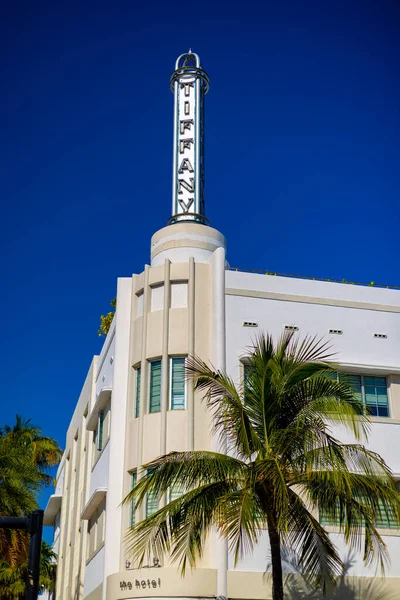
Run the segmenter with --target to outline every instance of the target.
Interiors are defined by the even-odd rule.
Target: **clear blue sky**
[[[1,342],[2,398],[1,423],[12,422],[17,412],[32,419],[63,445],[65,432],[93,354],[99,353],[102,341],[97,337],[99,317],[116,291],[116,277],[141,272],[149,257],[150,236],[170,217],[172,153],[172,97],[168,83],[177,56],[191,47],[198,52],[211,80],[206,109],[206,210],[212,224],[228,238],[228,259],[231,265],[324,277],[400,285],[398,241],[399,221],[400,156],[399,29],[398,3],[383,1],[310,2],[290,1],[230,2],[100,1],[21,1],[0,3],[1,104],[0,119],[0,189],[2,209],[2,329]]]

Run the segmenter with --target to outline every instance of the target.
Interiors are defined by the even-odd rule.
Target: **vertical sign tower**
[[[175,69],[170,79],[171,89],[174,94],[174,133],[172,213],[169,223],[188,221],[206,224],[204,201],[204,97],[209,88],[209,79],[207,73],[201,69],[199,56],[190,50],[177,58]]]

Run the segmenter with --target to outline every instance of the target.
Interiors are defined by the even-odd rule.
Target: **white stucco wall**
[[[88,501],[96,489],[99,488],[108,487],[109,471],[110,442],[108,442],[93,469],[91,473],[90,480],[90,486],[89,493],[86,497]]]
[[[102,388],[109,387],[113,387],[114,362],[115,356],[115,324],[113,320],[113,323],[104,345],[98,361],[98,369],[96,379],[96,397]]]
[[[104,565],[105,549],[106,548],[102,547],[86,566],[85,570],[84,583],[84,589],[83,596],[84,598],[90,594],[94,590],[103,582],[104,570]]]
[[[333,359],[345,365],[352,365],[362,373],[367,367],[372,375],[375,369],[380,374],[389,375],[400,371],[400,292],[393,290],[285,278],[227,271],[226,275],[227,371],[238,382],[241,376],[240,359],[260,331],[268,332],[277,340],[284,330],[285,324],[298,326],[300,338],[308,334],[322,336],[332,344],[332,350],[336,353]],[[380,453],[396,475],[400,473],[400,422],[382,420],[372,423],[367,446]],[[238,570],[265,571],[269,558],[269,546],[266,533],[253,555],[244,557],[239,561]],[[390,577],[400,577],[400,538],[394,530],[392,535],[383,537],[391,554],[391,563],[385,573]],[[362,557],[359,552],[350,574],[372,576],[376,573],[373,568],[367,569],[363,564]],[[332,534],[343,559],[350,553],[344,543],[342,534]],[[343,442],[354,442],[351,435],[336,428],[334,432]],[[343,335],[330,335],[329,329],[343,330]],[[258,323],[257,327],[243,327],[243,321]],[[374,332],[387,334],[387,339],[374,338]],[[229,567],[233,569],[233,557],[229,555]],[[335,307],[336,303],[349,304]],[[363,307],[356,306],[361,302]]]

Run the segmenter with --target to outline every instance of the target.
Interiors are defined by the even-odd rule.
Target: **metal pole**
[[[28,518],[24,517],[16,517],[0,516],[0,528],[19,529],[28,529]]]
[[[40,561],[44,510],[37,510],[32,512],[28,519],[28,531],[30,535],[30,540],[28,566],[28,574],[27,578],[25,600],[37,600],[39,588]]]

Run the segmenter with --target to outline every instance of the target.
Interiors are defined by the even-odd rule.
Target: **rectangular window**
[[[140,396],[141,374],[141,368],[139,367],[135,369],[136,375],[135,396],[135,416],[137,419],[140,415]]]
[[[97,448],[100,452],[103,448],[103,434],[104,418],[104,414],[101,410],[98,414],[97,436]]]
[[[151,413],[160,412],[161,408],[161,360],[157,360],[155,361],[151,361],[150,366],[150,382],[149,405],[149,412]]]
[[[388,513],[384,510],[382,505],[381,510],[381,514],[376,516],[375,522],[375,526],[378,528],[393,529],[397,529],[397,526],[393,516],[392,511],[388,511]]]
[[[146,518],[151,515],[155,513],[158,509],[158,499],[157,494],[153,493],[149,493],[148,495],[147,493],[146,504],[146,509],[145,514]],[[147,473],[149,474],[153,471],[148,469]]]
[[[376,416],[389,417],[389,410],[386,379],[385,377],[378,377],[364,376],[364,395],[365,403],[368,409],[369,414]]]
[[[168,502],[171,502],[179,498],[184,492],[182,488],[175,486],[169,490],[168,498]]]
[[[133,527],[135,524],[135,500],[132,499],[130,505],[130,527]],[[132,489],[136,486],[137,480],[137,474],[138,473],[135,472],[131,473],[131,489]]]
[[[244,398],[245,402],[246,400],[246,388],[248,388],[249,382],[249,372],[250,374],[251,365],[247,363],[242,363],[243,369],[243,378]]]
[[[382,507],[381,515],[377,515],[375,524],[377,528],[394,529],[398,529],[398,527],[393,516],[392,511],[388,511],[388,515]],[[396,485],[397,490],[400,494],[400,481],[396,481]]]
[[[327,511],[321,508],[319,508],[319,521],[321,525],[339,526],[339,517],[335,520],[329,517],[329,515]]]
[[[398,528],[392,513],[389,510],[387,515],[385,511],[382,506],[381,513],[376,515],[375,524],[376,528],[392,529],[396,529]],[[321,525],[336,526],[340,525],[338,517],[336,520],[331,519],[326,511],[320,508],[319,511],[319,520]],[[396,481],[396,488],[400,494],[400,481]]]
[[[170,389],[171,393],[170,402],[170,408],[173,410],[185,410],[185,357],[175,357],[171,359],[171,380]]]
[[[350,374],[339,374],[339,381],[347,383],[351,386],[356,397],[363,402],[367,409],[367,413],[372,416],[390,417],[389,407],[389,403],[386,378],[373,376]]]
[[[93,555],[95,551],[96,547],[96,519],[97,515],[95,514],[88,520],[88,533],[87,556],[88,561]]]

